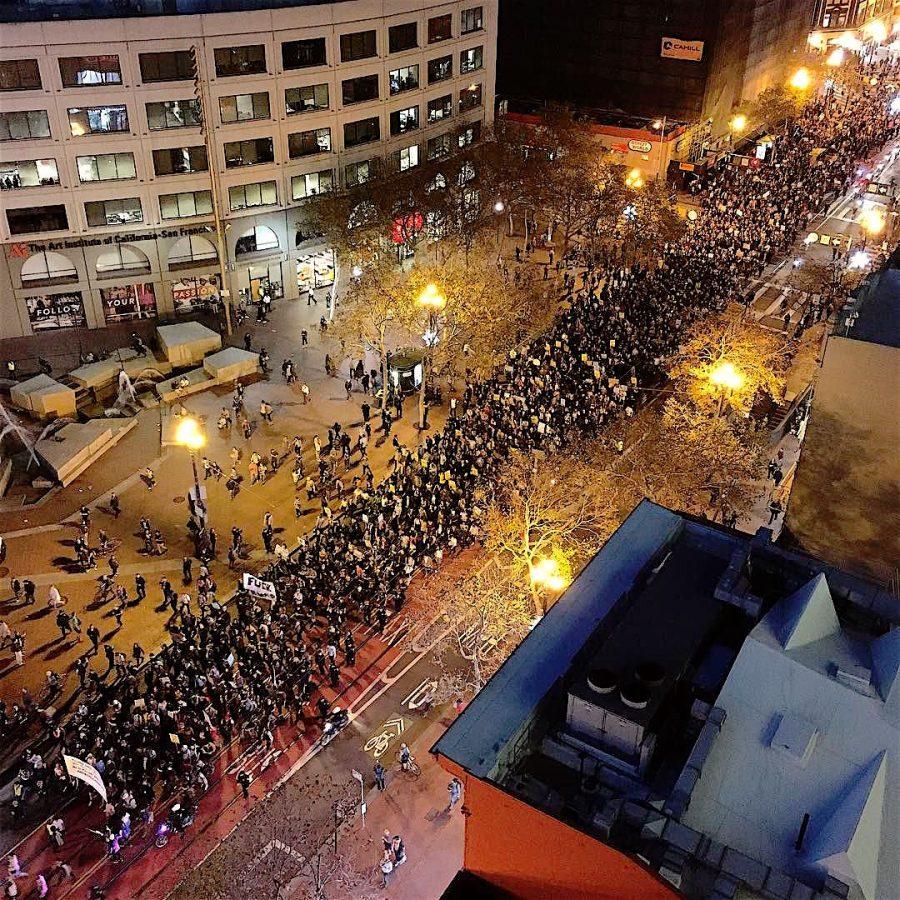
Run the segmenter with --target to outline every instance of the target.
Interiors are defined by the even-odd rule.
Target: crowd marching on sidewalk
[[[166,797],[190,813],[208,786],[213,759],[238,734],[271,743],[276,723],[327,720],[331,705],[322,688],[340,686],[343,665],[353,667],[357,655],[352,625],[360,620],[381,631],[404,602],[407,587],[418,566],[436,567],[445,553],[479,540],[485,492],[512,450],[559,449],[580,432],[596,433],[611,418],[632,412],[642,389],[677,347],[688,326],[709,311],[722,309],[748,277],[757,276],[774,256],[786,251],[828,197],[849,187],[857,163],[897,134],[899,118],[890,112],[886,95],[874,91],[841,109],[813,101],[779,141],[778,164],[757,169],[718,168],[708,177],[700,218],[681,242],[660,248],[658,265],[621,268],[574,250],[558,261],[569,305],[548,334],[511,353],[496,377],[467,383],[444,428],[410,450],[395,438],[391,473],[376,487],[367,454],[373,424],[366,420],[354,437],[336,422],[324,444],[316,437],[315,470],[294,480],[322,505],[316,526],[292,554],[278,553],[264,577],[276,586],[272,600],[240,591],[232,607],[220,602],[208,570],[202,573],[196,597],[164,587],[165,599],[173,608],[170,645],[146,661],[138,646],[128,655],[109,646],[107,673],[90,675],[70,717],[47,721],[53,750],[24,757],[16,782],[16,814],[33,795],[62,799],[82,789],[66,772],[61,754],[77,757],[96,769],[106,786],[105,839],[110,857],[118,859],[136,821],[151,822],[155,802]],[[403,841],[385,834],[383,878],[405,859]],[[382,413],[382,442],[389,439],[393,411],[388,404]],[[0,734],[15,714],[0,702]],[[451,810],[460,797],[452,782],[448,790]],[[231,550],[239,550],[242,534],[234,528]],[[7,886],[23,875],[10,864]]]

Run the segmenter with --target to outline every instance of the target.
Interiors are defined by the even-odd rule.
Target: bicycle
[[[413,780],[419,778],[421,774],[421,769],[415,761],[415,757],[411,756],[405,764],[401,759],[400,752],[398,751],[396,758],[402,774]]]

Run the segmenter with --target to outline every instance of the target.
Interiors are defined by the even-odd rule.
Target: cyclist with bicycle
[[[404,772],[409,771],[411,760],[411,752],[407,744],[402,743],[399,753],[399,759],[401,768]]]

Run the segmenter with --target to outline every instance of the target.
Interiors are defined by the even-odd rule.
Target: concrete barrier
[[[197,322],[185,322],[157,327],[157,334],[162,351],[168,362],[175,368],[200,364],[206,355],[221,349],[222,345],[221,335]]]
[[[38,441],[35,445],[35,451],[52,473],[55,479],[64,486],[68,485],[137,425],[137,418],[93,420],[85,423],[73,423],[66,425],[51,437]]]
[[[20,409],[28,411],[41,418],[53,418],[76,415],[76,395],[73,389],[56,381],[45,374],[39,374],[12,387],[10,393],[11,404]]]
[[[229,347],[204,358],[203,367],[207,374],[219,384],[223,384],[234,380],[240,377],[252,375],[259,372],[259,358],[258,354],[234,347]]]

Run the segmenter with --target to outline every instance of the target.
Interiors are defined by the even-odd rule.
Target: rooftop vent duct
[[[612,670],[602,667],[596,667],[589,670],[587,677],[587,682],[590,688],[597,693],[602,694],[610,694],[616,689],[618,681],[616,674]]]
[[[623,704],[633,709],[640,710],[648,706],[651,694],[650,690],[645,684],[636,681],[623,685],[620,691],[620,696]]]
[[[656,687],[663,683],[665,676],[665,669],[658,663],[650,661],[639,664],[635,668],[635,678],[641,683],[649,687]]]

